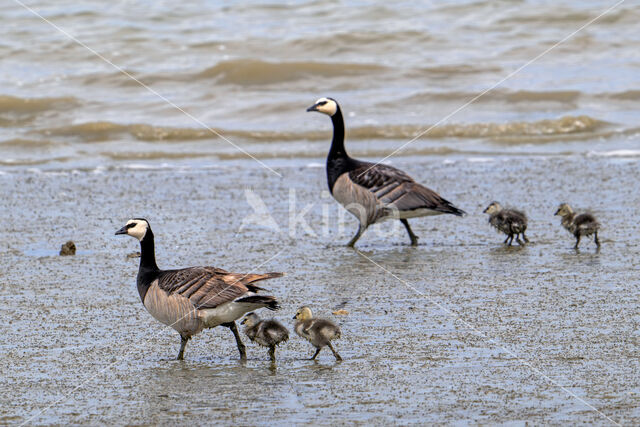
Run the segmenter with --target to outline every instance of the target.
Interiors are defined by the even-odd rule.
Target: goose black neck
[[[350,170],[350,167],[353,162],[351,158],[348,155],[344,146],[345,129],[343,117],[340,109],[338,106],[336,113],[331,117],[334,129],[332,143],[327,160],[327,176],[329,189],[332,194],[334,185],[340,175]]]
[[[140,263],[137,281],[137,285],[140,296],[143,303],[147,291],[153,281],[157,277],[159,270],[155,258],[154,235],[150,228],[149,228],[140,243],[141,251]]]
[[[336,113],[331,117],[334,129],[333,134],[332,144],[328,156],[328,160],[342,159],[346,159],[349,157],[345,150],[344,143],[345,132],[343,116],[339,107],[337,107]]]

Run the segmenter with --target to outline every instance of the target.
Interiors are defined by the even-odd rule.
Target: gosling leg
[[[275,345],[271,345],[269,349],[269,354],[271,362],[275,362],[276,360],[275,353],[275,349],[276,349]]]
[[[351,247],[353,248],[355,244],[359,239],[367,228],[366,226],[362,226],[362,224],[359,224],[359,227],[357,232],[355,236],[347,243],[347,247]]]
[[[580,242],[580,238],[581,238],[580,234],[577,234],[576,237],[577,241],[576,239],[576,245],[575,243],[574,249],[578,249],[579,244]]]
[[[530,242],[528,238],[526,236],[524,230],[522,233],[523,240],[527,243],[529,243]]]
[[[334,356],[337,361],[342,361],[342,359],[341,357],[333,347],[331,343],[329,341],[328,346],[331,350],[332,351]]]
[[[177,358],[177,360],[183,360],[184,358],[184,351],[187,343],[191,337],[181,335],[181,343],[179,352]]]
[[[503,243],[503,244],[507,244],[507,243],[509,239],[509,235],[508,234],[506,238]]]
[[[407,219],[402,219],[400,220],[405,227],[408,233],[411,240],[411,246],[417,246],[418,244],[418,238],[412,231],[409,224]]]
[[[319,353],[320,353],[321,349],[322,348],[318,348],[315,353],[310,359],[311,360],[315,360]]]
[[[520,235],[518,234],[516,234],[516,239],[517,243],[521,246],[525,244],[524,243],[520,238]]]
[[[595,234],[594,241],[598,248],[600,247],[600,240],[599,242],[597,231],[595,231]]]
[[[233,333],[236,340],[237,347],[240,354],[241,361],[246,361],[247,357],[246,354],[246,350],[245,346],[242,341],[236,325],[235,321],[227,323],[223,323],[222,326],[228,327]]]
[[[512,235],[514,234],[510,234],[509,236],[509,240],[508,245],[511,246],[513,241],[514,236]]]

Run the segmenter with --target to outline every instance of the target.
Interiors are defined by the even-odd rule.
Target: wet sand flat
[[[396,158],[393,163],[470,213],[464,218],[441,216],[410,221],[421,243],[414,249],[400,227],[388,238],[370,231],[360,240],[357,252],[342,246],[356,230],[356,221],[348,217],[340,234],[338,206],[321,194],[327,186],[321,159],[270,162],[282,179],[252,162],[224,162],[205,168],[134,169],[121,167],[93,170],[6,171],[0,177],[5,196],[0,204],[3,225],[0,229],[0,311],[2,318],[0,424],[204,424],[271,424],[275,422],[324,424],[501,423],[603,424],[640,422],[638,274],[639,258],[637,211],[640,201],[637,185],[638,158],[605,158],[578,156],[533,158],[510,156],[490,158]],[[231,333],[222,327],[199,334],[188,344],[185,362],[174,361],[180,343],[178,334],[154,321],[141,304],[134,285],[138,260],[126,257],[139,249],[135,240],[112,235],[130,216],[148,217],[155,234],[160,268],[208,264],[234,271],[286,271],[288,276],[268,282],[267,288],[282,301],[282,310],[274,315],[288,326],[298,305],[310,304],[319,315],[333,317],[344,331],[336,346],[345,361],[337,364],[326,349],[316,363],[304,359],[314,354],[311,346],[294,335],[278,352],[278,368],[272,371],[265,349],[248,343],[249,362],[240,365]],[[492,199],[524,209],[530,217],[529,246],[506,248],[481,211]],[[585,239],[579,252],[572,250],[573,240],[552,215],[560,201],[591,210],[603,223],[601,252]],[[252,211],[245,189],[263,200],[272,222],[246,219]],[[289,233],[289,215],[313,204],[305,217],[311,229]],[[73,239],[79,251],[74,257],[57,257],[60,244]],[[348,316],[331,316],[336,307],[350,311]]]

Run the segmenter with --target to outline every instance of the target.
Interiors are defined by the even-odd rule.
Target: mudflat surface
[[[104,424],[198,424],[215,421],[238,424],[270,424],[276,421],[324,424],[348,423],[501,422],[627,424],[640,423],[638,275],[639,262],[637,209],[640,204],[637,182],[638,159],[576,156],[533,158],[515,157],[394,159],[394,163],[469,213],[465,218],[443,216],[411,220],[421,245],[410,248],[405,231],[389,222],[365,234],[355,251],[342,246],[356,230],[356,221],[346,215],[340,226],[340,208],[323,193],[326,183],[321,159],[270,162],[281,178],[251,162],[228,162],[206,168],[128,169],[123,167],[75,171],[10,171],[0,175],[5,196],[0,203],[0,313],[2,317],[0,363],[5,391],[0,397],[0,424]],[[279,297],[283,308],[274,315],[290,327],[295,309],[304,303],[340,324],[344,336],[335,345],[345,360],[337,364],[325,349],[316,362],[306,360],[314,349],[295,335],[279,351],[276,369],[269,364],[266,350],[248,343],[248,362],[240,364],[231,333],[222,327],[201,333],[188,344],[185,361],[174,361],[180,343],[177,333],[153,320],[140,303],[135,286],[138,259],[126,257],[139,249],[136,240],[112,234],[132,216],[148,217],[156,236],[158,264],[163,268],[210,264],[236,272],[285,271],[288,276],[266,283],[271,293]],[[532,244],[507,248],[481,212],[492,199],[525,210],[530,217],[529,234]],[[580,209],[590,209],[603,223],[601,252],[588,240],[575,252],[572,238],[552,215],[559,203],[565,201]],[[300,212],[312,204],[304,217],[310,229],[290,227],[290,212]],[[58,249],[69,239],[79,248],[76,256],[58,257]],[[263,216],[255,213],[256,199],[264,202]],[[347,309],[349,316],[332,316],[335,308]]]

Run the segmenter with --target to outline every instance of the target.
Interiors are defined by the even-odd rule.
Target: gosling
[[[582,236],[588,237],[594,234],[594,242],[599,249],[600,247],[600,243],[598,237],[598,231],[600,227],[600,224],[592,214],[588,213],[576,214],[570,206],[566,203],[562,203],[554,214],[556,216],[562,216],[561,225],[576,237],[576,243],[573,249],[578,249],[579,244]]]
[[[250,340],[262,346],[269,348],[269,355],[272,362],[276,362],[275,352],[276,346],[288,340],[289,336],[288,329],[275,319],[267,319],[263,320],[256,314],[252,312],[247,314],[240,324],[245,326],[244,333]]]
[[[295,319],[294,329],[297,335],[309,341],[317,350],[310,360],[315,360],[323,347],[328,346],[331,350],[336,360],[341,361],[341,357],[332,346],[331,340],[339,339],[341,335],[340,329],[336,324],[329,320],[321,318],[313,318],[311,308],[304,306],[298,309],[293,319]]]
[[[521,245],[529,241],[525,234],[527,227],[527,216],[522,212],[515,209],[504,209],[498,202],[494,201],[482,212],[489,214],[489,222],[493,227],[507,235],[507,237],[503,243],[508,244],[510,247],[515,235],[516,241]],[[521,234],[524,243],[520,238]]]

